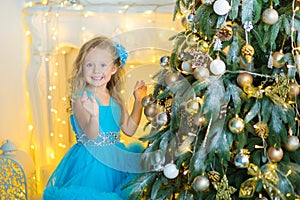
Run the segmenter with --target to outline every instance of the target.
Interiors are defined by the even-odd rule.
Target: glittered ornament
[[[237,116],[229,120],[228,125],[229,130],[233,133],[238,134],[242,132],[244,130],[245,124],[243,119]]]
[[[250,154],[248,150],[244,149],[241,149],[239,153],[235,156],[234,161],[235,166],[239,168],[246,168],[248,167],[250,162],[249,159],[250,156],[248,155]]]
[[[169,63],[170,57],[168,56],[162,56],[160,59],[160,65],[163,67],[167,66]]]
[[[176,82],[179,80],[179,76],[178,73],[174,72],[170,72],[172,73],[168,73],[165,78],[165,82],[167,86],[168,85]]]
[[[300,87],[297,83],[293,82],[292,82],[290,83],[289,84],[289,88],[288,97],[292,99],[296,98],[299,94],[300,92]]]
[[[247,85],[252,85],[253,81],[253,78],[251,74],[247,73],[240,73],[237,78],[237,82],[239,86],[243,88],[244,87]]]
[[[283,51],[277,51],[273,53],[272,56],[273,66],[276,68],[281,68],[285,63],[284,57],[285,55],[281,52]]]
[[[210,65],[211,59],[209,55],[206,51],[207,51],[205,43],[205,41],[204,41],[202,49],[199,45],[197,46],[193,46],[188,48],[187,51],[188,55],[191,57],[190,62],[192,64],[192,68],[202,67],[206,68]],[[202,40],[199,42],[200,43]]]
[[[171,179],[173,179],[177,177],[179,173],[179,171],[174,163],[169,163],[166,165],[165,166],[163,170],[164,175],[168,178]]]
[[[163,126],[167,124],[169,119],[169,118],[168,114],[164,112],[161,112],[157,114],[156,118],[156,122],[159,126]]]
[[[274,162],[279,162],[283,157],[283,150],[281,148],[269,147],[267,151],[267,154],[271,161]]]
[[[263,13],[262,16],[263,23],[264,21],[267,24],[272,25],[276,23],[277,23],[279,18],[278,13],[275,9],[271,8],[266,9]]]
[[[244,45],[241,50],[241,53],[244,57],[247,63],[251,63],[253,58],[253,56],[255,52],[254,47],[249,44],[245,45]]]
[[[291,135],[292,136],[288,136],[287,140],[284,145],[285,149],[289,151],[296,151],[299,147],[300,143],[299,145],[299,138],[297,136]]]
[[[209,179],[205,176],[199,176],[195,177],[195,178],[192,184],[193,189],[198,192],[202,192],[207,190],[209,188],[210,184]]]
[[[198,67],[200,68],[195,68],[194,72],[193,70],[193,75],[195,79],[199,80],[203,80],[208,77],[209,77],[210,72],[209,71],[207,68],[203,67]]]
[[[223,15],[227,14],[230,11],[231,7],[229,4],[230,3],[226,0],[218,0],[214,2],[213,8],[214,12],[218,15]]]
[[[208,179],[213,182],[219,182],[221,178],[220,173],[216,171],[209,171],[207,174]]]
[[[182,62],[181,67],[182,73],[185,74],[191,74],[193,71],[192,65],[187,61],[183,61],[185,62]]]
[[[210,64],[210,70],[214,75],[219,76],[217,75],[222,75],[226,70],[226,66],[224,62],[220,59],[216,58],[218,59],[213,60]]]

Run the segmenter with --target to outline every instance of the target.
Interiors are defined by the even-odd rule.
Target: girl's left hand
[[[142,79],[141,81],[137,81],[135,87],[134,92],[134,96],[137,101],[142,101],[142,100],[147,94],[147,87],[144,81]]]

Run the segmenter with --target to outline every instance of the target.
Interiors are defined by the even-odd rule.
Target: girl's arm
[[[126,112],[125,112],[123,117],[124,117],[123,123],[121,126],[122,130],[126,135],[130,136],[134,135],[135,132],[140,122],[143,108],[142,104],[142,100],[147,94],[147,88],[144,82],[145,81],[137,81],[135,87],[134,94],[135,100],[132,111],[130,115]]]
[[[94,97],[92,95],[89,99],[86,93],[85,91],[80,99],[78,98],[74,101],[73,106],[73,110],[74,114],[76,117],[81,128],[90,140],[93,140],[97,138],[99,130],[99,108],[97,103]]]

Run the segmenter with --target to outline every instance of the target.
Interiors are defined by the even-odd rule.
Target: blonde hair
[[[70,89],[70,93],[69,97],[71,105],[72,104],[72,100],[77,97],[80,92],[83,91],[87,84],[86,80],[84,79],[83,70],[83,64],[86,57],[89,51],[97,47],[104,49],[111,53],[114,60],[114,64],[118,66],[118,69],[116,73],[112,75],[111,79],[107,85],[107,89],[109,90],[110,94],[116,102],[120,105],[122,114],[123,117],[125,107],[122,100],[121,96],[119,93],[123,88],[124,69],[121,68],[121,62],[114,44],[110,39],[104,36],[97,36],[87,42],[81,47],[73,65],[73,70],[70,78],[68,81]]]

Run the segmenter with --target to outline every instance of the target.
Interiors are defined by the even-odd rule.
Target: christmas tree
[[[145,172],[141,174],[130,184],[132,188],[131,199],[215,199],[219,200],[240,199],[300,199],[300,161],[299,138],[299,97],[300,51],[300,1],[280,0],[176,0],[174,12],[174,20],[181,19],[183,30],[171,38],[174,46],[171,54],[160,58],[161,69],[154,77],[157,81],[153,92],[143,99],[144,113],[148,120],[146,127],[150,127],[150,133],[140,139],[148,144],[142,156],[142,162]]]

